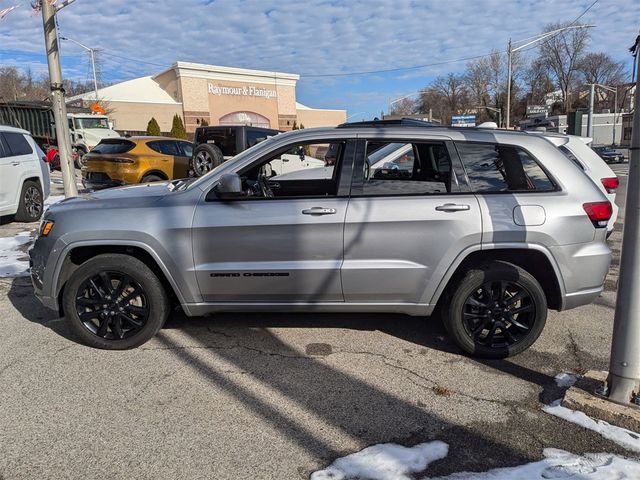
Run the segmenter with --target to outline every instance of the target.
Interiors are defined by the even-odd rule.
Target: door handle
[[[20,165],[20,162],[18,161],[13,161],[12,164],[12,166],[16,166]]]
[[[321,215],[336,214],[337,210],[334,208],[317,207],[313,207],[309,209],[302,210],[302,213],[306,215]]]
[[[466,204],[459,204],[447,203],[442,205],[435,207],[435,210],[440,211],[451,212],[462,211],[466,211],[470,210],[470,206]]]

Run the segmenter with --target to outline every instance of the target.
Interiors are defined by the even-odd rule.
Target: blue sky
[[[416,91],[438,75],[462,71],[465,61],[411,70],[356,76],[315,77],[321,75],[398,68],[442,62],[489,53],[494,49],[504,50],[510,37],[517,40],[538,34],[547,23],[573,20],[592,4],[594,0],[343,0],[179,0],[79,0],[59,13],[60,33],[94,48],[102,48],[103,79],[112,82],[157,73],[177,60],[296,73],[302,75],[298,87],[298,100],[315,108],[346,108],[354,120],[371,117],[386,109],[390,100]],[[46,72],[41,16],[32,16],[28,0],[0,0],[0,9],[14,5],[21,6],[0,21],[0,64],[29,68],[36,74]],[[580,21],[598,26],[593,29],[590,50],[607,52],[632,67],[628,48],[633,42],[640,26],[640,0],[600,0]],[[90,76],[88,55],[78,47],[65,41],[62,54],[64,76],[78,80],[88,80]]]

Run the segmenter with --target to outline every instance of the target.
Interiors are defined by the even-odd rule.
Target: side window
[[[32,154],[33,150],[23,134],[19,133],[11,132],[4,132],[4,137],[7,144],[11,153],[11,155],[15,156]]]
[[[524,150],[516,146],[485,143],[476,143],[458,142],[456,145],[467,173],[473,191],[480,192],[549,191],[555,190],[554,184],[533,158],[533,157]]]
[[[240,172],[244,187],[250,197],[259,197],[270,196],[276,198],[331,196],[337,195],[338,183],[338,171],[345,150],[346,142],[339,141],[330,143],[303,143],[291,145],[285,150],[275,155],[270,155],[243,172]]]
[[[247,147],[251,147],[267,139],[270,135],[266,132],[248,129],[246,133]]]
[[[147,145],[153,150],[159,153],[166,155],[175,156],[179,156],[180,154],[178,147],[175,141],[167,140],[160,140],[156,141],[148,142]]]
[[[0,133],[0,158],[12,156],[8,150],[8,146],[6,144],[2,133]]]
[[[193,153],[193,144],[188,142],[178,142],[181,151],[181,155],[186,157],[191,158]]]
[[[390,143],[368,142],[364,167],[362,192],[354,192],[354,195],[420,195],[439,194],[451,192],[451,161],[446,146],[442,143],[435,143],[426,142],[414,143],[396,142]]]

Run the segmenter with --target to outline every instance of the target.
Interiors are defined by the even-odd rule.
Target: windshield
[[[75,124],[77,129],[109,129],[108,119],[104,117],[83,117],[81,118],[75,118]]]

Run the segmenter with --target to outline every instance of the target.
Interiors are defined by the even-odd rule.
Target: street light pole
[[[512,54],[528,46],[546,39],[552,36],[571,29],[590,28],[594,27],[594,25],[572,25],[565,27],[538,35],[530,38],[515,42],[516,43],[521,43],[531,40],[513,49],[511,39],[509,39],[507,52],[508,58],[508,68],[507,91],[506,123],[506,128],[509,129],[510,117],[511,84],[512,68]]]
[[[88,51],[89,51],[91,60],[93,77],[94,88],[94,92],[95,100],[98,101],[98,88],[96,71],[95,62],[95,49],[89,47],[75,40],[71,39],[67,37],[60,37],[61,40],[69,41],[81,47]]]
[[[65,196],[68,197],[77,196],[77,190],[74,165],[71,154],[72,150],[69,130],[60,63],[56,21],[56,9],[49,1],[42,1],[41,4],[46,51],[48,61],[49,77],[56,134]]]
[[[594,104],[595,88],[595,84],[590,84],[589,99],[588,111],[587,126],[586,136],[593,139],[593,116]]]
[[[640,276],[640,215],[640,93],[640,80],[636,71],[636,91],[629,164],[629,170],[620,269],[614,324],[609,373],[605,392],[610,400],[627,405],[637,401],[640,390],[640,352],[637,348],[640,344]],[[640,35],[638,35],[634,49],[637,56],[640,52]],[[640,71],[640,62],[636,62],[638,67]]]

